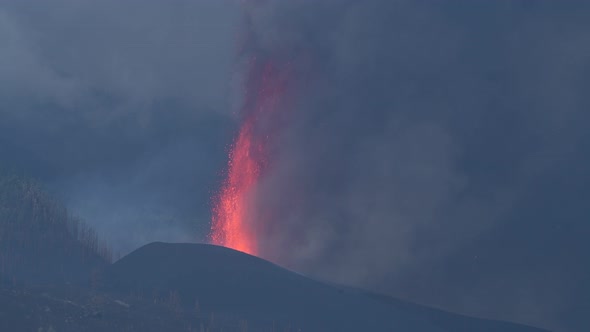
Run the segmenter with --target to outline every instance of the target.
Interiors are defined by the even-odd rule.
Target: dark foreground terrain
[[[403,302],[395,299],[345,287],[324,284],[289,271],[261,259],[225,248],[207,245],[154,243],[143,247],[91,276],[88,286],[72,285],[25,287],[6,280],[0,292],[0,331],[266,331],[377,331],[464,332],[472,331],[493,332],[533,332],[542,330],[515,324],[470,318]]]
[[[100,242],[95,232],[82,221],[72,216],[63,205],[44,192],[38,183],[23,176],[3,175],[0,171],[0,332],[25,331],[45,332],[114,331],[226,331],[352,331],[439,332],[533,332],[542,330],[515,324],[470,318],[424,307],[356,289],[323,283],[289,271],[267,261],[233,250],[212,245],[151,243],[112,263],[108,247]]]

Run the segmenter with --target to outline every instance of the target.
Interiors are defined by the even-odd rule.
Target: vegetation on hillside
[[[39,183],[28,177],[0,172],[0,277],[3,281],[30,283],[49,283],[57,281],[75,282],[87,278],[91,271],[112,261],[112,255],[106,244],[100,241],[96,232],[79,218],[72,216],[62,204],[44,191]]]

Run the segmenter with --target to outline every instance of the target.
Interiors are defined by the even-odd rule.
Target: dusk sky
[[[268,1],[252,9],[231,0],[53,0],[8,0],[0,4],[0,166],[35,177],[122,254],[152,241],[205,242],[210,228],[212,198],[222,183],[229,147],[240,126],[241,81],[244,53],[289,63],[294,82],[285,116],[262,135],[272,134],[271,166],[259,185],[257,211],[273,217],[271,224],[259,225],[260,256],[310,276],[365,288],[392,296],[474,316],[515,321],[564,332],[590,330],[590,264],[590,171],[590,3],[579,1],[534,1],[286,0]],[[246,27],[243,20],[245,10],[250,20]],[[250,39],[242,41],[246,28]]]

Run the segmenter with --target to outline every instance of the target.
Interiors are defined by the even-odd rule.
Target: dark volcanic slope
[[[163,298],[176,293],[184,306],[194,306],[197,301],[203,310],[239,316],[252,322],[261,321],[289,322],[305,331],[418,331],[422,332],[447,331],[473,331],[532,332],[541,330],[514,324],[469,318],[403,302],[391,298],[373,295],[344,287],[328,285],[302,276],[255,257],[222,247],[196,244],[175,244],[153,243],[139,249],[115,263],[104,272],[104,287],[109,290],[124,293],[141,294],[148,297]]]

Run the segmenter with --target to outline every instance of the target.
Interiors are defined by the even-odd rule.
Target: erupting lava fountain
[[[231,248],[254,255],[259,254],[259,241],[257,229],[269,221],[262,220],[253,220],[261,215],[255,211],[257,195],[257,186],[269,167],[270,145],[276,135],[275,125],[279,118],[285,95],[290,78],[290,72],[288,62],[277,60],[268,54],[261,56],[256,54],[252,54],[247,57],[247,66],[243,83],[244,99],[241,109],[242,122],[239,132],[230,149],[226,178],[218,194],[213,198],[214,202],[210,236],[211,243]],[[252,43],[252,36],[246,36],[246,43]]]

